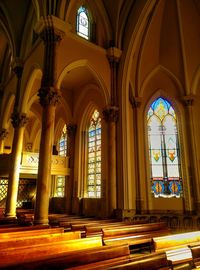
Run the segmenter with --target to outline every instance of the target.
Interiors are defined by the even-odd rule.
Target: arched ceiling
[[[137,92],[136,95],[140,95],[140,89],[147,78],[157,67],[161,66],[179,82],[185,90],[185,94],[189,94],[192,87],[195,74],[200,65],[200,54],[198,53],[200,45],[200,18],[199,1],[193,0],[160,0],[146,21],[146,24],[140,34],[140,39],[135,46],[132,61],[131,80]]]

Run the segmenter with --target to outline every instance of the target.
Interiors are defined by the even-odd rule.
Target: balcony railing
[[[34,175],[38,173],[39,155],[39,153],[29,152],[23,152],[21,157],[20,170],[20,174],[26,174]],[[69,157],[63,157],[56,155],[52,155],[52,159],[51,174],[54,175],[69,175],[70,171],[69,166]],[[4,154],[0,155],[0,176],[8,176],[9,172],[10,164],[12,156],[12,154]]]

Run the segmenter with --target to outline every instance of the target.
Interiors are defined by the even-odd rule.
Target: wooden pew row
[[[191,251],[192,249],[187,245],[193,245],[199,241],[200,241],[200,231],[194,231],[196,232],[183,233],[165,236],[153,238],[153,249],[155,252],[162,251],[166,251],[166,254],[168,259],[171,263],[173,268],[174,268],[178,265],[184,265],[188,269],[192,269],[193,257],[194,256],[196,256],[194,251],[194,255],[193,255]]]
[[[192,256],[192,265],[194,269],[200,268],[200,242],[197,242],[197,243],[189,245],[188,247],[190,248]]]
[[[18,226],[13,226],[1,227],[0,225],[0,234],[3,233],[16,232],[25,231],[29,231],[42,229],[46,229],[50,228],[49,225],[43,225],[27,226],[22,226],[16,225]]]
[[[130,257],[130,253],[128,245],[122,245],[113,247],[108,246],[104,246],[69,252],[64,252],[60,254],[48,256],[48,258],[40,258],[33,262],[22,263],[18,263],[11,265],[16,270],[20,269],[21,270],[28,270],[59,269],[63,269],[72,267],[76,267],[80,266],[83,270],[87,264],[95,263],[104,264],[105,262],[113,263],[120,263],[129,261]],[[5,267],[5,269],[9,269],[9,267]]]
[[[35,230],[21,231],[14,232],[2,233],[0,235],[0,242],[3,239],[12,239],[22,237],[32,236],[37,235],[41,235],[48,234],[50,235],[54,233],[64,233],[64,228],[59,227],[57,228],[51,228]]]
[[[103,243],[106,245],[110,245],[121,244],[126,243],[133,248],[144,247],[149,247],[147,248],[151,250],[152,242],[152,238],[157,236],[166,235],[170,233],[169,229],[167,228],[165,223],[150,223],[148,224],[138,225],[113,228],[104,228],[102,229],[103,233]]]
[[[154,251],[164,251],[172,249],[186,247],[190,244],[192,243],[199,242],[200,240],[200,231],[194,231],[196,232],[191,232],[176,234],[158,237],[153,238],[153,247]]]
[[[47,243],[51,244],[57,242],[63,242],[63,241],[79,239],[81,238],[81,236],[80,232],[76,231],[77,232],[57,233],[53,233],[49,234],[49,233],[41,235],[34,235],[23,237],[14,238],[10,239],[4,239],[0,240],[0,252],[3,250],[10,248],[14,248],[16,249],[24,247],[31,248],[34,246],[38,245],[47,244]]]
[[[70,227],[72,231],[77,231],[77,230],[82,232],[83,237],[96,236],[102,235],[102,228],[106,228],[121,227],[128,226],[126,223],[122,222],[107,223],[91,222],[84,223],[80,222],[81,223],[74,223],[76,222],[69,224],[71,225]],[[92,227],[93,229],[91,230],[90,228]]]
[[[163,251],[162,253],[157,253],[148,255],[140,256],[136,258],[132,258],[119,260],[112,259],[114,260],[110,260],[87,264],[80,266],[66,268],[66,269],[71,270],[94,270],[117,269],[121,269],[126,270],[124,269],[143,270],[156,270],[160,269],[165,270],[170,270],[172,269],[167,259],[166,255]]]
[[[64,252],[69,252],[88,249],[91,248],[101,247],[102,245],[102,241],[101,237],[94,237],[92,238],[86,238],[57,242],[35,245],[31,246],[31,248],[26,247],[10,248],[2,250],[1,251],[0,268],[13,267],[17,264],[22,264],[29,263],[42,259],[47,259],[51,256],[53,255],[55,256],[63,253]]]

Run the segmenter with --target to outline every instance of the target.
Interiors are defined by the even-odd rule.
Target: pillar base
[[[6,219],[17,219],[16,214],[17,213],[5,213],[4,216]]]
[[[2,218],[0,218],[0,224],[10,224],[18,222],[17,221],[17,217],[15,216],[5,216]]]
[[[36,219],[38,220],[34,220],[33,224],[34,222],[34,225],[49,225],[49,220],[47,219]]]

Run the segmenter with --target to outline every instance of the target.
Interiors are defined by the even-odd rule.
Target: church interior
[[[200,111],[200,0],[0,0],[0,249],[2,253],[0,268],[5,269],[185,269],[194,269],[200,266],[200,192],[200,122],[198,118]],[[134,256],[138,252],[143,256]]]

